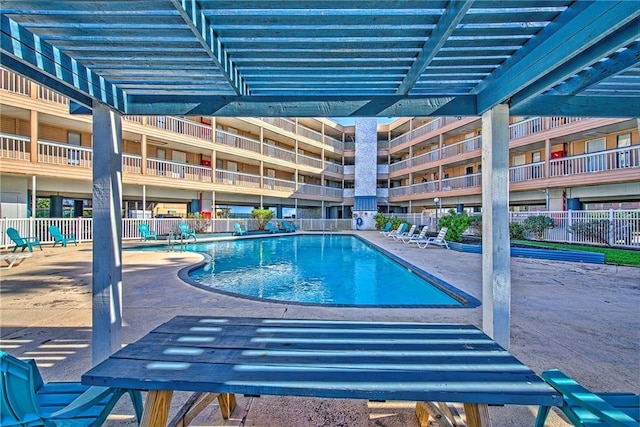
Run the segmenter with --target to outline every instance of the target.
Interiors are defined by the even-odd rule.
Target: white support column
[[[482,208],[483,222],[482,268],[483,274],[482,297],[483,317],[482,322],[483,330],[504,348],[508,350],[510,345],[510,310],[511,292],[509,218],[508,208],[509,204],[509,192],[508,177],[509,110],[507,105],[499,105],[482,114]]]
[[[93,151],[94,155],[93,172],[93,278],[92,282],[93,298],[92,353],[92,364],[96,365],[121,347],[122,309],[121,293],[122,283],[122,256],[121,245],[122,203],[121,199],[122,185],[122,128],[120,115],[103,105],[98,105],[93,107]]]
[[[144,183],[142,186],[142,199],[143,215],[143,219],[146,219],[146,186]]]
[[[32,176],[31,191],[31,198],[30,202],[31,208],[31,218],[36,218],[37,200],[37,191],[36,187],[37,179],[35,175]]]

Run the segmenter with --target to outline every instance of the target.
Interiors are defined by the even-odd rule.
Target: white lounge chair
[[[419,248],[425,248],[430,245],[435,245],[437,246],[449,248],[448,244],[445,238],[448,228],[444,226],[439,232],[436,237],[429,237],[423,243],[418,242],[417,244]]]
[[[426,233],[428,230],[428,226],[423,226],[420,232],[416,234],[413,234],[409,236],[405,236],[400,239],[406,244],[412,243],[416,243],[423,240],[426,240]]]
[[[407,224],[405,223],[403,223],[399,225],[397,229],[393,229],[382,234],[386,237],[391,237],[397,233],[398,234],[399,234],[403,233],[405,229]]]
[[[7,262],[5,266],[0,267],[0,270],[9,269],[15,265],[19,264],[26,258],[30,257],[32,254],[30,251],[25,253],[6,253],[0,255],[0,260]]]
[[[411,226],[408,231],[398,234],[396,234],[392,236],[394,240],[400,240],[406,237],[409,237],[413,235],[414,234],[417,227],[415,224]]]

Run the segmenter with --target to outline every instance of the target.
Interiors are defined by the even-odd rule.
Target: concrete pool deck
[[[559,368],[594,391],[626,391],[640,393],[640,269],[635,268],[529,259],[512,259],[511,353],[538,373],[551,368]],[[0,272],[0,348],[20,357],[36,359],[46,380],[76,381],[91,366],[91,243],[65,248],[46,246],[21,264]],[[206,291],[186,284],[178,278],[178,271],[201,260],[201,254],[162,251],[123,251],[123,343],[135,341],[160,324],[179,314],[280,317],[293,318],[326,318],[380,320],[406,320],[481,324],[482,309],[367,308],[321,307],[259,302]],[[230,421],[223,421],[214,403],[191,425],[244,426],[418,426],[412,403],[375,402],[264,396],[259,398],[238,396],[238,405]],[[421,249],[382,237],[376,232],[356,232],[361,236],[477,298],[481,299],[481,255],[434,248]],[[537,408],[520,406],[490,407],[493,427],[532,425]],[[106,425],[133,425],[130,405],[123,400]],[[554,412],[547,422],[548,427],[568,425]],[[187,398],[187,393],[175,393],[173,411]]]

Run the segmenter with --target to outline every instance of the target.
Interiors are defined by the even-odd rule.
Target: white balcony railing
[[[212,182],[212,169],[209,167],[169,161],[158,159],[153,159],[149,158],[147,161],[147,175],[156,176],[160,176],[169,178],[184,179],[191,181]]]
[[[448,178],[442,180],[442,191],[477,187],[481,187],[481,176],[480,172],[475,174],[472,174]]]
[[[92,169],[92,160],[93,154],[91,148],[76,146],[67,144],[48,141],[38,141],[38,162],[41,163],[71,166]]]
[[[30,141],[29,137],[24,137],[10,134],[0,133],[0,158],[18,160],[30,160],[30,153],[29,149]]]
[[[259,188],[260,186],[260,176],[251,174],[241,173],[230,171],[221,170],[217,169],[216,172],[216,183],[220,184],[224,184],[244,187]]]
[[[263,178],[263,187],[266,189],[278,191],[293,192],[295,191],[296,183],[293,181],[274,178]]]
[[[127,173],[140,175],[142,172],[142,157],[138,155],[123,154],[122,158],[123,168],[123,173]]]
[[[276,159],[283,160],[288,162],[295,163],[295,151],[289,150],[279,147],[267,144],[264,144],[263,149],[263,154]]]
[[[261,153],[260,143],[259,141],[249,138],[232,133],[220,130],[216,130],[216,142],[222,144],[232,147],[235,147],[250,151],[257,153]]]
[[[607,171],[630,168],[636,168],[640,167],[640,145],[636,145],[627,147],[593,153],[550,160],[550,177],[554,177]]]
[[[431,151],[418,155],[412,158],[411,161],[412,166],[417,166],[437,161],[438,159],[440,150],[436,149]]]
[[[29,80],[23,77],[4,68],[0,68],[0,89],[11,92],[27,96],[31,96],[31,84]]]
[[[317,158],[299,154],[298,157],[298,163],[317,168],[322,168],[323,164],[322,159]]]
[[[156,128],[193,137],[210,141],[212,140],[212,130],[210,126],[198,123],[193,121],[171,116],[147,116],[147,124]]]
[[[509,178],[510,182],[517,182],[543,178],[544,176],[544,164],[545,163],[541,162],[534,163],[510,167],[509,170]]]
[[[325,162],[325,171],[338,174],[342,174],[344,169],[342,165],[340,164],[335,163],[331,162]]]

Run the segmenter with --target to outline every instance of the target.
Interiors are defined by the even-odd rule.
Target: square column
[[[92,292],[93,313],[92,336],[92,364],[96,365],[121,347],[122,339],[121,331],[122,325],[122,252],[121,248],[122,228],[122,203],[121,199],[122,185],[122,133],[121,116],[100,103],[93,108],[93,228],[94,232],[93,245]]]
[[[483,278],[482,283],[482,303],[483,311],[482,326],[484,331],[508,351],[510,343],[510,312],[511,290],[510,265],[509,206],[509,153],[508,149],[509,139],[509,110],[507,105],[499,105],[482,114],[482,226],[483,230],[482,261]]]

